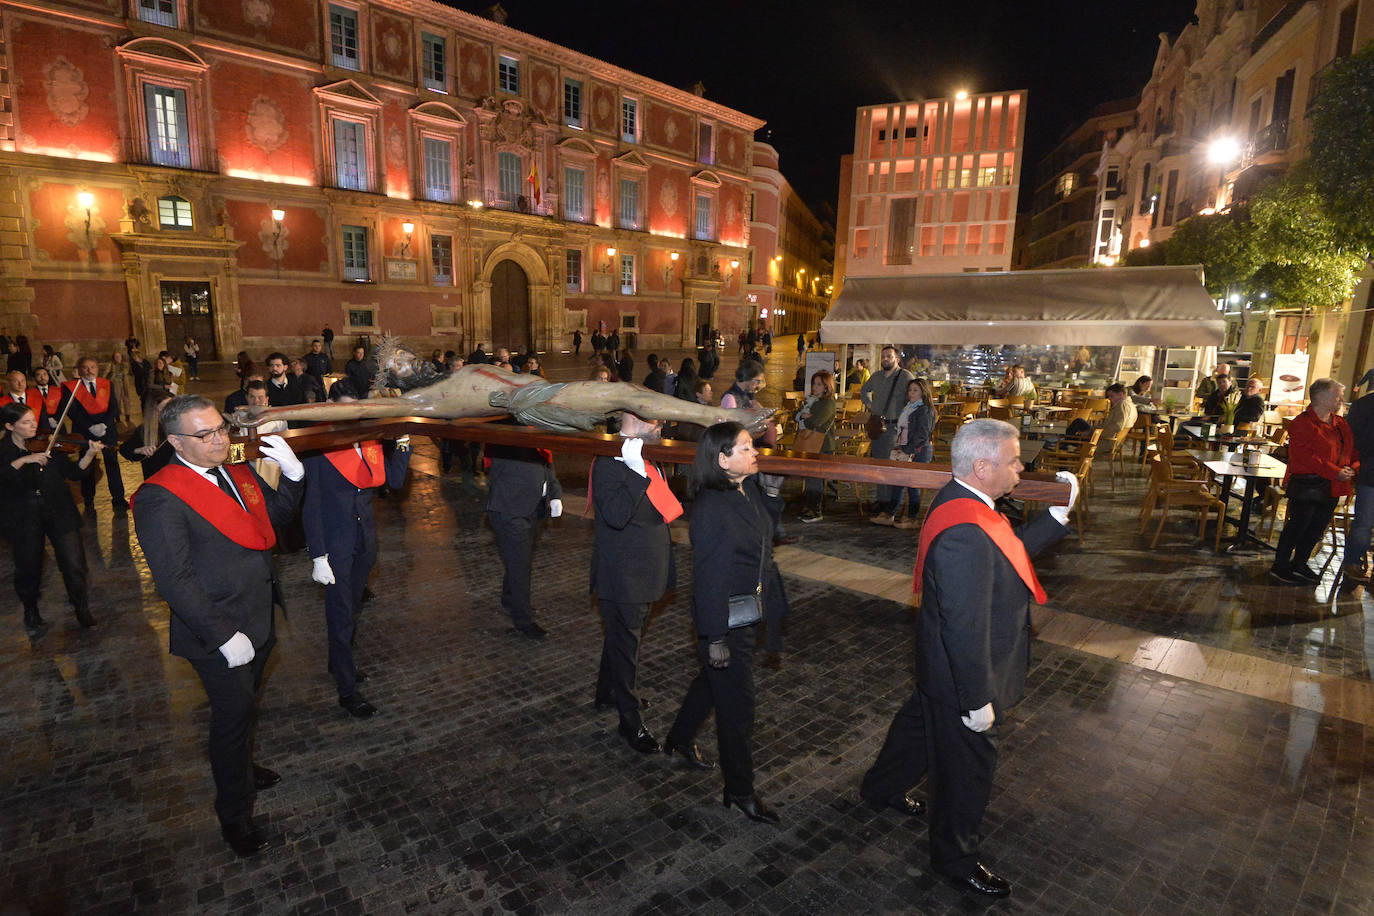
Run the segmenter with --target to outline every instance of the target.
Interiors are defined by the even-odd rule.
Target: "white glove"
[[[94,424],[88,428],[92,435],[97,438],[103,438],[107,432],[107,428],[106,424],[101,423],[99,424]]]
[[[58,422],[57,418],[49,417],[48,422],[50,428],[54,429],[58,429]]]
[[[1070,491],[1068,503],[1064,506],[1051,506],[1049,510],[1051,515],[1062,525],[1068,526],[1070,513],[1078,497],[1079,491],[1079,483],[1077,477],[1070,472],[1062,470],[1056,473],[1056,479],[1069,485]]]
[[[261,438],[260,452],[263,457],[277,464],[281,469],[283,476],[292,481],[300,481],[304,476],[305,471],[303,465],[283,438],[278,435],[268,435]]]
[[[324,585],[331,585],[335,584],[336,580],[326,554],[312,560],[312,573],[311,577],[314,582]]]
[[[622,441],[621,456],[626,466],[642,477],[647,477],[646,465],[642,456],[643,440],[639,438],[627,438]]]
[[[563,504],[561,499],[556,498],[549,501],[549,511],[551,519],[560,517],[563,511]]]
[[[241,632],[237,632],[225,643],[218,650],[223,654],[230,668],[238,667],[252,661],[255,656],[255,651],[250,639]]]
[[[961,716],[962,723],[969,729],[975,732],[980,733],[987,731],[993,724],[995,716],[991,701],[984,706],[965,715]]]

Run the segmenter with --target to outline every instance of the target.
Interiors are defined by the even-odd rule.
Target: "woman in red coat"
[[[1309,390],[1310,403],[1307,409],[1292,421],[1289,428],[1289,461],[1284,483],[1288,498],[1287,519],[1279,539],[1275,561],[1269,572],[1271,579],[1287,584],[1308,584],[1320,581],[1320,575],[1306,564],[1330,521],[1339,498],[1352,493],[1354,479],[1359,466],[1351,430],[1339,412],[1344,403],[1344,387],[1333,379],[1323,378],[1313,382]]]

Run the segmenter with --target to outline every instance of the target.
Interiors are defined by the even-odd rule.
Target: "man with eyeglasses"
[[[261,455],[280,466],[282,478],[275,490],[247,465],[225,466],[229,451],[229,428],[211,400],[185,394],[168,401],[159,416],[177,457],[145,482],[135,495],[135,530],[157,588],[170,607],[170,652],[189,660],[204,686],[211,708],[209,753],[216,790],[215,806],[225,840],[237,854],[248,857],[265,849],[269,841],[252,819],[255,792],[281,781],[277,774],[253,763],[251,750],[258,689],[275,639],[273,606],[281,602],[272,550],[277,538],[273,528],[292,519],[303,493],[304,467],[281,436],[262,436]]]
[[[73,400],[67,415],[71,421],[73,433],[90,441],[100,441],[107,447],[99,459],[104,462],[107,482],[115,512],[121,514],[129,509],[117,457],[119,405],[110,380],[99,377],[99,364],[95,358],[85,355],[77,363],[78,377],[64,383],[64,398]],[[98,472],[89,475],[82,480],[81,493],[86,510],[93,510]]]

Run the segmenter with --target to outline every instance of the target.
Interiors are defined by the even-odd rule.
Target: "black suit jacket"
[[[46,466],[27,464],[16,470],[11,462],[30,453],[16,446],[7,433],[0,441],[0,526],[7,532],[30,531],[35,524],[41,528],[47,522],[46,530],[55,535],[81,529],[82,522],[67,481],[82,479],[91,472],[91,465],[83,471],[76,461],[57,451],[52,453]]]
[[[599,598],[626,603],[652,603],[675,584],[675,571],[668,525],[647,497],[648,481],[615,458],[603,457],[593,461],[591,478],[592,498],[595,511],[595,535],[591,566],[591,589]]]
[[[1022,698],[1030,656],[1030,592],[1005,556],[979,526],[961,523],[938,534],[929,548],[924,571],[921,608],[917,620],[917,679],[920,690],[938,702],[964,711],[977,710],[991,701],[999,714]],[[1063,537],[1069,531],[1045,510],[1015,531],[1032,557]],[[978,499],[970,490],[953,480],[939,491],[930,510],[954,499]]]
[[[285,384],[280,387],[271,379],[265,381],[270,406],[290,406],[306,403],[305,390],[300,379],[288,371],[285,377]]]
[[[707,639],[722,637],[728,632],[728,603],[731,596],[753,594],[759,582],[761,569],[766,602],[782,597],[768,594],[775,586],[772,546],[773,520],[755,474],[744,481],[744,491],[703,489],[695,495],[690,522],[693,578],[693,619],[698,636]]]
[[[109,446],[117,445],[119,406],[116,393],[112,383],[107,409],[103,413],[92,414],[63,386],[63,399],[59,414],[65,409],[71,422],[73,433],[88,439],[99,439]],[[90,431],[90,426],[105,424],[106,430],[104,437],[93,436]],[[85,385],[84,381],[78,378],[78,384]],[[71,401],[70,410],[67,409],[67,401]],[[114,460],[112,455],[109,460]]]
[[[314,559],[326,555],[351,556],[356,542],[357,526],[361,526],[366,550],[376,552],[375,518],[373,504],[376,488],[359,488],[341,474],[322,452],[307,456],[303,461],[306,471],[302,519],[310,557]],[[411,452],[395,449],[384,457],[387,485],[396,490],[403,488]]]
[[[245,389],[240,388],[232,392],[226,397],[224,405],[224,413],[231,414],[238,407],[247,406],[248,402],[247,393]]]
[[[238,631],[247,635],[257,649],[272,635],[277,576],[272,550],[250,550],[232,541],[169,490],[145,483],[136,493],[134,501],[135,531],[159,592],[171,609],[169,636],[171,653],[191,659],[211,656]],[[273,525],[279,527],[291,521],[301,497],[303,482],[292,482],[283,476],[275,490],[254,473],[255,479],[264,496]]]
[[[530,516],[538,514],[549,500],[561,499],[562,489],[552,466],[534,449],[488,444],[485,454],[491,461],[488,477],[488,498],[485,511],[514,516]]]

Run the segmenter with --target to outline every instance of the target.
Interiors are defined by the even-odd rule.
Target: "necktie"
[[[222,467],[214,470],[212,473],[221,490],[230,496],[239,504],[241,508],[245,508],[243,502],[228,475],[226,471]]]
[[[96,386],[94,382],[88,380],[86,384],[90,393],[94,397],[96,394]]]

